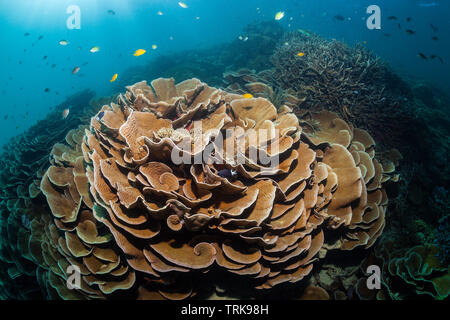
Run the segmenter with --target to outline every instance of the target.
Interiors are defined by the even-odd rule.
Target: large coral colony
[[[195,71],[212,82],[191,74],[187,67],[175,75],[151,77],[134,68],[125,93],[94,101],[90,91],[71,97],[43,120],[5,146],[0,162],[0,299],[143,299],[234,298],[367,299],[448,298],[450,287],[448,256],[448,218],[441,217],[435,243],[404,243],[395,213],[416,209],[406,206],[409,178],[398,167],[409,159],[402,159],[402,141],[412,118],[404,106],[412,94],[407,86],[362,47],[352,48],[334,41],[326,41],[304,30],[286,34],[277,25],[263,24],[245,29],[271,46],[266,55],[255,57],[246,62],[265,70],[242,69],[242,56],[220,55],[222,64],[214,64],[215,72]],[[372,264],[381,268],[381,289],[369,290],[366,285],[367,268]],[[443,188],[431,206],[435,212],[449,211]],[[57,120],[64,106],[73,105],[70,116],[63,121]],[[79,271],[81,281],[73,287],[68,286],[73,270]],[[444,146],[430,142],[440,153],[447,155]],[[193,57],[186,55],[185,60],[199,62],[196,52]],[[248,45],[242,41],[230,45],[238,47]],[[307,55],[301,59],[295,54],[300,51]],[[266,69],[269,59],[273,68]]]
[[[325,244],[329,230],[338,230],[340,235],[333,246],[343,250],[350,250],[358,246],[371,247],[384,229],[387,196],[382,184],[394,178],[395,162],[398,156],[393,152],[392,161],[385,158],[383,163],[375,157],[375,142],[367,132],[353,127],[331,112],[325,111],[312,116],[321,128],[313,131],[300,125],[291,108],[284,106],[277,110],[271,102],[263,98],[243,99],[241,95],[233,94],[209,86],[196,79],[187,80],[175,85],[174,80],[160,78],[147,85],[145,81],[128,87],[125,95],[120,95],[116,103],[105,105],[90,121],[89,125],[70,130],[64,143],[55,144],[51,152],[51,165],[40,180],[40,188],[52,213],[31,220],[28,243],[21,243],[27,256],[39,266],[37,274],[51,295],[66,298],[105,298],[118,291],[127,291],[138,298],[158,298],[178,299],[193,296],[199,288],[190,283],[193,273],[204,273],[215,267],[251,279],[255,288],[268,289],[285,282],[296,283],[312,272],[314,261],[326,254]],[[225,146],[229,140],[240,146],[227,151],[221,166],[211,163],[175,165],[171,160],[173,150],[181,139],[188,139],[194,150],[189,156],[215,145],[213,136],[229,128],[240,129],[240,134],[225,136]],[[269,157],[280,157],[277,167],[267,167],[248,158],[250,147],[260,148],[266,142]],[[67,268],[71,265],[78,266],[82,276],[81,288],[67,290]],[[248,139],[248,132],[259,133],[256,145],[239,144],[237,140]],[[244,163],[237,163],[238,154],[245,159]],[[237,173],[223,176],[223,170]],[[200,126],[201,132],[192,132]]]

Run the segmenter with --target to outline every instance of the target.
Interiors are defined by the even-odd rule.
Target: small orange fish
[[[305,53],[301,52],[300,52],[296,54],[298,55],[297,56],[301,57],[305,56]]]
[[[62,119],[66,119],[68,117],[70,110],[68,107],[67,109],[63,110],[62,115]]]
[[[117,72],[116,75],[115,73],[110,81],[110,82],[114,82],[117,78],[118,76]]]
[[[243,94],[242,97],[246,99],[250,99],[253,98],[253,95],[249,93],[245,93],[247,94]]]

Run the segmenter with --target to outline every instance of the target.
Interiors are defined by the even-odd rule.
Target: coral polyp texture
[[[302,125],[287,105],[277,108],[265,98],[245,99],[241,96],[211,87],[195,78],[175,84],[174,79],[159,78],[147,85],[146,81],[127,87],[127,93],[118,96],[117,103],[105,104],[90,121],[89,126],[81,126],[68,132],[65,143],[56,144],[51,151],[51,165],[41,179],[40,188],[47,201],[50,213],[31,220],[31,236],[28,242],[31,259],[39,265],[38,282],[47,288],[51,297],[74,298],[106,298],[122,293],[140,299],[182,299],[192,297],[200,288],[192,283],[193,276],[204,276],[213,269],[239,275],[249,280],[255,289],[269,289],[282,283],[298,283],[312,272],[315,261],[325,255],[328,247],[324,245],[331,233],[339,235],[332,248],[344,250],[371,247],[383,231],[388,200],[382,183],[398,179],[394,173],[398,156],[394,151],[391,160],[378,161],[375,156],[375,142],[368,132],[353,127],[330,111],[312,114],[307,125]],[[77,266],[81,272],[82,284],[73,290],[66,289],[67,269],[71,265]]]

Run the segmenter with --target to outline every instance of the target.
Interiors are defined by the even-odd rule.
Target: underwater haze
[[[202,300],[450,300],[450,0],[0,0],[0,300]]]

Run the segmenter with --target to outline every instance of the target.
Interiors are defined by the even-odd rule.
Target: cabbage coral
[[[423,298],[431,298],[437,300],[446,300],[450,294],[450,269],[448,265],[440,261],[438,256],[439,248],[434,244],[427,243],[409,248],[398,248],[398,244],[392,241],[383,241],[375,247],[374,253],[367,258],[362,264],[362,270],[366,270],[367,266],[371,264],[378,264],[381,268],[381,280],[382,286],[380,290],[368,290],[366,284],[364,277],[359,280],[355,288],[359,299],[399,300]]]
[[[381,184],[394,177],[395,164],[391,162],[381,163],[375,159],[375,142],[366,131],[354,128],[330,111],[311,115],[318,124],[316,130],[303,128],[289,107],[285,106],[278,110],[265,98],[246,99],[209,86],[196,79],[187,80],[175,85],[174,79],[156,79],[148,86],[145,81],[128,87],[125,95],[120,95],[116,103],[103,106],[87,127],[73,130],[67,135],[65,144],[56,144],[51,153],[51,165],[41,180],[40,187],[47,200],[53,221],[48,226],[49,216],[31,221],[32,236],[29,241],[31,256],[42,268],[40,280],[53,294],[65,298],[105,298],[118,292],[132,292],[139,299],[169,298],[181,300],[196,293],[189,281],[194,274],[201,274],[216,268],[251,279],[255,288],[268,289],[282,283],[297,283],[311,272],[330,230],[339,230],[340,238],[335,246],[343,250],[351,250],[356,247],[370,248],[383,230],[387,198]],[[76,265],[81,271],[83,286],[69,292],[65,286],[67,265]],[[254,154],[263,155],[255,160]]]
[[[66,99],[62,104],[57,106],[47,117],[33,126],[25,133],[11,139],[3,148],[3,152],[0,158],[0,249],[0,297],[18,299],[27,299],[41,297],[41,291],[35,278],[37,267],[29,253],[28,242],[30,236],[31,222],[34,218],[38,218],[43,214],[49,214],[41,199],[40,181],[49,165],[49,153],[54,144],[64,139],[68,131],[83,122],[94,113],[89,103],[94,94],[91,90],[84,90]],[[61,111],[69,105],[73,108],[68,118],[61,120]]]

